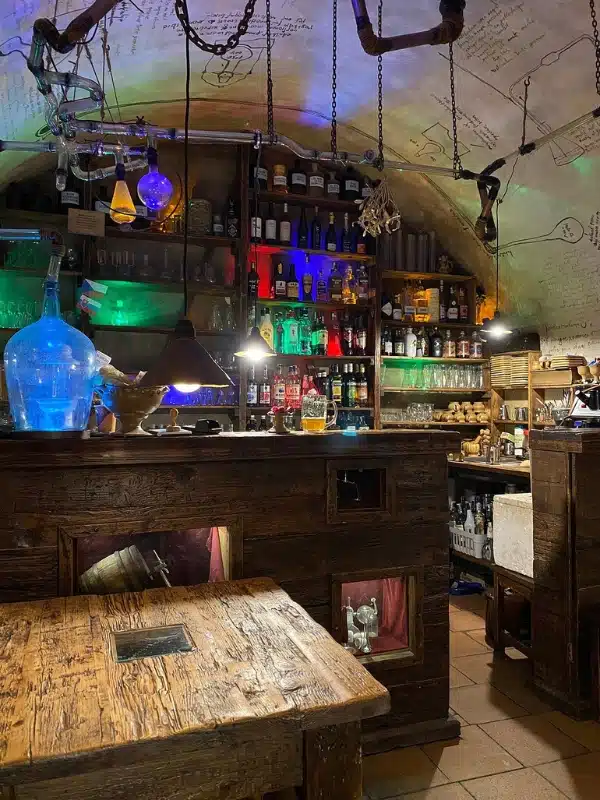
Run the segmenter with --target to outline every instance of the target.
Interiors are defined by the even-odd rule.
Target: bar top
[[[392,457],[418,453],[448,453],[459,446],[460,434],[448,431],[402,431],[371,431],[348,435],[339,432],[274,434],[261,432],[239,433],[224,433],[208,436],[154,436],[124,437],[118,435],[85,439],[0,439],[0,469],[100,466],[275,459],[306,457],[334,458],[343,457]]]
[[[0,605],[0,624],[8,642],[0,680],[0,784],[54,778],[72,766],[76,769],[97,767],[131,745],[147,750],[154,743],[177,738],[186,748],[185,734],[200,736],[186,745],[202,748],[203,736],[246,731],[260,755],[261,736],[280,725],[282,734],[350,722],[385,713],[390,704],[388,691],[271,579],[264,578],[103,596],[73,596],[44,601]],[[175,629],[185,628],[184,642],[174,649]]]
[[[530,432],[530,446],[532,450],[546,450],[579,453],[596,453],[600,455],[600,428],[591,428],[573,429],[556,427],[540,430],[534,430]]]

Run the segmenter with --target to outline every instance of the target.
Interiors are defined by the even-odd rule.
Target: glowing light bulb
[[[142,203],[151,210],[156,211],[163,210],[169,203],[173,193],[173,186],[170,180],[158,171],[158,165],[157,152],[153,147],[149,147],[147,152],[148,164],[148,172],[140,178],[137,188],[138,195]]]
[[[200,384],[191,384],[182,383],[178,384],[174,384],[174,388],[179,392],[186,394],[188,394],[196,391],[200,388]]]
[[[128,187],[125,181],[125,169],[123,163],[117,162],[115,170],[115,174],[117,179],[114,190],[109,214],[112,220],[119,224],[132,223],[136,218],[136,210]]]

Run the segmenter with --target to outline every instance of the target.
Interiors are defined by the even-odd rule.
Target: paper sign
[[[105,237],[105,215],[96,211],[89,211],[78,209],[68,208],[68,231],[71,233],[101,237]]]

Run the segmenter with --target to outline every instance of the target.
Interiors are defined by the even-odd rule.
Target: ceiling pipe
[[[441,0],[439,10],[443,21],[437,26],[425,31],[388,37],[379,37],[375,35],[368,13],[365,0],[352,0],[352,5],[356,21],[358,36],[364,51],[371,56],[380,55],[387,52],[427,45],[436,45],[449,44],[459,38],[464,26],[464,16],[465,0]]]

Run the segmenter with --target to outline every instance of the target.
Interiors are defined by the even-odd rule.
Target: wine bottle
[[[262,233],[263,227],[262,222],[262,218],[260,214],[260,209],[257,208],[256,215],[251,217],[250,238],[253,243],[262,243]]]
[[[334,172],[329,172],[329,175],[326,187],[327,198],[338,200],[340,197],[340,182],[336,177]]]
[[[298,158],[290,175],[290,184],[291,192],[298,195],[307,195],[307,178],[306,173],[302,168],[302,163]]]
[[[349,166],[344,176],[343,183],[343,199],[349,201],[354,201],[360,198],[360,176],[352,166]]]
[[[321,250],[321,226],[319,216],[319,211],[318,207],[315,207],[314,212],[314,217],[311,224],[311,248],[314,250]]]
[[[329,224],[328,229],[326,235],[326,250],[330,252],[337,252],[337,235],[335,227],[335,216],[332,211],[329,215]]]
[[[323,197],[325,190],[325,183],[323,173],[320,171],[319,166],[315,161],[311,165],[311,172],[308,179],[308,195],[315,197]]]
[[[283,265],[281,262],[277,262],[274,278],[274,298],[285,298],[287,294],[287,285],[284,277],[283,270]]]
[[[342,252],[347,253],[352,252],[352,239],[351,232],[349,224],[349,214],[345,212],[344,217],[344,224],[342,240]]]
[[[308,228],[305,209],[302,207],[298,230],[298,248],[308,248]]]
[[[287,247],[291,242],[291,224],[288,212],[288,204],[284,202],[283,213],[279,223],[279,243]]]
[[[447,317],[448,321],[457,321],[459,317],[459,309],[457,293],[456,286],[453,284],[451,284],[449,290],[449,295],[447,312]]]
[[[259,277],[256,267],[256,263],[252,261],[251,265],[251,269],[248,275],[248,296],[252,298],[258,297]]]
[[[267,244],[277,244],[277,224],[272,203],[269,203],[268,209],[268,213],[265,220],[265,240]]]
[[[238,238],[239,234],[239,215],[236,208],[235,201],[231,198],[228,199],[228,207],[226,217],[226,228],[227,236],[231,238]]]
[[[289,277],[287,282],[286,291],[286,295],[288,299],[297,300],[299,299],[299,283],[296,277],[293,261],[290,265]]]

